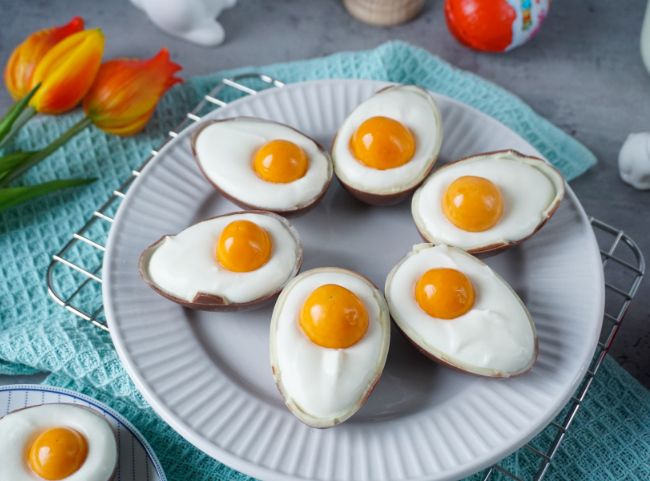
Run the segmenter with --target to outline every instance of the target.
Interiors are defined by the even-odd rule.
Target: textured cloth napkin
[[[170,481],[235,480],[249,478],[209,458],[187,443],[156,416],[139,394],[121,366],[108,335],[67,312],[48,298],[44,274],[51,257],[85,221],[88,216],[142,161],[147,154],[220,79],[245,72],[260,71],[287,82],[324,78],[364,78],[417,84],[467,103],[498,119],[526,138],[571,180],[595,163],[595,158],[586,148],[536,114],[518,98],[489,82],[452,66],[422,50],[400,42],[390,42],[370,51],[343,53],[312,60],[225,72],[192,79],[170,91],[162,101],[145,132],[132,138],[110,137],[93,128],[87,129],[27,175],[24,182],[31,183],[72,176],[93,176],[99,179],[95,184],[74,191],[62,192],[0,214],[0,373],[15,374],[43,371],[52,372],[45,382],[86,393],[115,408],[132,421],[148,439],[161,460]],[[650,393],[612,361],[608,360],[598,374],[588,398],[560,450],[548,478],[565,480],[650,479]],[[32,121],[16,140],[17,148],[30,149],[42,147],[77,120],[80,113],[57,118],[40,118]],[[533,471],[535,458],[527,451],[521,450],[507,459],[508,468],[525,477]],[[74,280],[62,278],[63,289],[72,287]]]

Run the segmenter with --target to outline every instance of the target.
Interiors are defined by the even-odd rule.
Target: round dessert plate
[[[51,386],[26,384],[0,386],[0,418],[16,410],[43,404],[75,404],[91,409],[107,420],[114,430],[118,444],[118,465],[114,476],[114,480],[125,481],[166,481],[167,479],[155,454],[145,438],[122,415],[105,405],[86,395],[66,389]]]
[[[303,426],[285,407],[271,376],[268,347],[271,306],[247,312],[213,313],[187,310],[154,293],[138,276],[139,253],[164,234],[175,234],[202,219],[239,209],[220,196],[201,175],[189,147],[193,125],[161,150],[130,188],[111,229],[103,269],[104,304],[112,339],[129,374],[155,411],[192,444],[227,465],[263,480],[454,480],[491,465],[524,444],[551,421],[569,399],[587,369],[597,343],[602,323],[604,293],[602,265],[595,238],[585,213],[570,188],[557,213],[539,233],[519,246],[488,258],[487,262],[512,285],[531,311],[539,335],[539,358],[530,373],[509,380],[487,379],[454,371],[427,360],[394,330],[384,375],[366,405],[346,423],[324,431]],[[392,207],[378,208],[358,203],[334,181],[323,201],[306,215],[290,218],[304,242],[304,269],[325,266],[345,267],[366,275],[383,289],[386,274],[420,239],[410,214],[410,201]],[[329,147],[338,126],[352,109],[387,83],[363,80],[321,80],[272,89],[239,100],[206,116],[211,119],[250,115],[287,123]],[[512,148],[531,155],[540,155],[530,144],[495,119],[447,97],[435,95],[445,124],[440,163],[481,152]]]

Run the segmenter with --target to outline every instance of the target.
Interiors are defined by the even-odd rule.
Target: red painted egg
[[[463,44],[471,48],[482,51],[501,52],[512,49],[526,42],[536,34],[543,20],[546,16],[550,5],[550,0],[445,0],[445,14],[448,27],[451,33]]]

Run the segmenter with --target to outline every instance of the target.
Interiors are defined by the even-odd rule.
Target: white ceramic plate
[[[11,412],[28,407],[44,404],[58,404],[62,403],[77,404],[91,409],[106,419],[113,428],[118,442],[118,465],[113,479],[121,481],[167,481],[165,475],[155,454],[143,436],[121,415],[107,406],[83,394],[66,389],[43,385],[9,385],[0,387],[0,418]]]
[[[269,367],[268,332],[271,307],[251,312],[216,314],[186,310],[153,293],[139,278],[137,264],[140,251],[164,234],[173,234],[202,219],[237,209],[217,194],[201,176],[189,149],[190,128],[164,149],[132,185],[112,227],[104,263],[104,303],[112,338],[126,369],[157,413],[192,444],[233,468],[265,480],[454,480],[494,463],[526,442],[555,416],[569,398],[587,368],[599,336],[603,311],[603,276],[598,248],[587,218],[571,189],[553,219],[533,238],[521,246],[489,258],[487,262],[509,281],[527,304],[535,320],[540,342],[540,356],[531,372],[511,380],[491,380],[463,374],[432,363],[413,349],[399,334],[394,333],[385,372],[367,404],[345,424],[328,430],[309,429],[287,411],[273,381]],[[359,203],[334,183],[319,207],[304,216],[292,219],[305,245],[305,269],[320,266],[340,266],[362,272],[381,287],[390,268],[420,239],[411,218],[409,202],[390,208],[372,208]],[[327,145],[347,113],[386,83],[360,80],[331,80],[295,84],[247,97],[219,110],[207,117],[257,116],[288,123]],[[436,95],[445,125],[441,158],[447,160],[504,147],[539,155],[532,146],[496,120],[449,98]]]

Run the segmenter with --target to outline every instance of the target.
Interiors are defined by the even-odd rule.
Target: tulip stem
[[[93,182],[97,179],[92,178],[88,179],[82,179],[74,178],[72,179],[66,179],[56,180],[34,185],[6,188],[0,189],[0,212],[37,197],[43,196],[52,192],[73,187],[82,186]]]
[[[0,187],[4,187],[51,154],[77,134],[93,123],[88,117],[84,117],[76,123],[55,140],[42,149],[35,152],[31,155],[22,163],[0,180]]]

